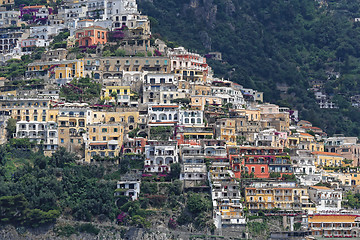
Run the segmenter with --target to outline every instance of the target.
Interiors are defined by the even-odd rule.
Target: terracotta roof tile
[[[330,188],[323,186],[311,186],[311,188],[322,190],[332,190]]]
[[[309,222],[317,222],[321,223],[325,222],[338,223],[346,223],[355,222],[355,219],[359,216],[355,215],[312,215],[314,216],[309,216],[308,221]]]
[[[324,155],[333,156],[337,156],[341,157],[341,155],[336,153],[330,152],[325,152],[315,151],[311,153],[314,155]]]

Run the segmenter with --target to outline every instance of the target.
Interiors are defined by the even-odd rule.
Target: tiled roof
[[[311,186],[311,188],[322,190],[332,190],[330,188],[323,186]]]
[[[321,223],[325,222],[336,223],[346,223],[355,222],[355,219],[359,216],[353,215],[337,215],[333,214],[335,215],[319,215],[309,216],[308,221],[309,222],[317,222]]]
[[[341,157],[341,155],[336,153],[330,152],[325,152],[315,151],[311,153],[314,155],[324,155],[333,156],[337,156]]]
[[[304,136],[313,137],[313,135],[306,133],[300,133],[300,135]]]
[[[90,143],[90,146],[103,146],[108,144],[105,142],[92,142],[94,143]]]
[[[174,124],[178,122],[173,121],[169,121],[167,122],[149,122],[149,124]]]
[[[180,106],[177,105],[156,105],[152,106],[152,108],[176,108]]]
[[[36,6],[26,6],[22,9],[33,9],[42,8],[46,6],[44,5],[38,5]]]

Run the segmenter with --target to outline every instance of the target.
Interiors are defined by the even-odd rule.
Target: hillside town
[[[0,4],[0,62],[1,66],[0,91],[0,144],[16,140],[19,146],[26,141],[32,143],[36,152],[40,145],[45,156],[51,156],[61,148],[77,155],[79,164],[119,164],[124,158],[143,159],[142,167],[122,176],[118,180],[115,196],[128,196],[131,201],[137,201],[141,194],[143,179],[156,179],[163,182],[176,166],[179,170],[177,178],[182,182],[182,192],[206,192],[210,194],[212,205],[212,221],[217,231],[244,229],[252,216],[280,216],[287,231],[276,233],[286,239],[296,236],[310,239],[337,238],[360,238],[360,213],[349,199],[360,193],[360,144],[358,138],[341,135],[328,136],[325,131],[300,118],[297,110],[265,102],[263,93],[231,81],[215,77],[216,72],[208,65],[207,59],[220,62],[221,53],[202,55],[156,37],[151,31],[149,18],[140,13],[135,0],[64,0],[54,8],[48,4],[23,6],[15,10],[13,0],[7,0]],[[26,65],[23,73],[19,67],[11,68],[13,63]],[[9,132],[10,124],[14,125],[13,132]]]

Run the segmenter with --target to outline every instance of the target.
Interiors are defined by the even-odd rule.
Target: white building
[[[147,84],[177,84],[177,80],[175,78],[174,74],[160,73],[149,73],[145,75],[144,79],[144,83]],[[167,61],[166,59],[165,62]],[[165,64],[167,64],[166,62]]]
[[[149,123],[151,126],[162,125],[173,125],[178,122],[179,106],[177,105],[149,105],[148,107]]]
[[[246,223],[246,219],[243,213],[243,207],[241,199],[240,186],[239,182],[235,180],[235,176],[232,170],[228,170],[229,168],[229,161],[226,159],[216,158],[218,159],[213,159],[212,164],[210,167],[209,179],[210,183],[212,199],[214,224],[215,224],[216,228],[224,228],[229,227],[234,228],[244,226]]]
[[[44,151],[47,152],[51,153],[55,152],[58,148],[58,132],[57,123],[52,121],[48,121],[46,127],[46,138],[44,144]]]
[[[20,13],[19,11],[1,11],[0,14],[0,27],[10,26],[13,25],[17,25],[18,22],[22,20],[19,19]]]
[[[309,187],[309,196],[312,201],[316,204],[316,211],[318,212],[322,212],[331,211],[336,212],[340,211],[341,207],[342,197],[342,191],[340,190],[335,190],[327,187],[321,186],[313,186]]]
[[[205,182],[208,177],[207,174],[207,170],[206,166],[205,161],[204,151],[202,146],[198,145],[182,144],[181,147],[180,153],[182,160],[182,168],[180,176],[180,180],[184,182],[184,188],[201,188],[206,187],[207,184]]]
[[[125,181],[118,181],[117,184],[117,188],[115,191],[115,196],[126,196],[131,197],[131,200],[134,201],[138,199],[140,194],[140,180],[136,181],[133,181],[127,180]]]
[[[244,99],[241,91],[233,88],[231,87],[219,87],[213,86],[211,87],[212,93],[213,95],[218,97],[222,98],[223,105],[224,104],[231,104],[233,109],[241,109],[245,103],[245,101]]]
[[[276,130],[274,129],[266,129],[268,130],[264,130],[258,133],[255,133],[255,145],[258,146],[279,147],[280,147],[280,143],[278,135],[276,134]]]
[[[47,122],[29,121],[18,121],[16,124],[16,138],[27,138],[31,141],[34,141],[39,144],[42,142],[44,145],[44,151],[53,152],[57,150],[58,146],[58,132],[57,123],[52,121]]]
[[[170,165],[178,162],[178,150],[176,141],[160,141],[150,140],[145,147],[145,155],[146,157],[145,161],[144,172],[151,173],[166,173],[170,172]]]
[[[204,112],[200,110],[190,110],[186,109],[184,110],[179,110],[179,125],[186,126],[204,126],[204,120],[203,122],[204,116]]]
[[[311,152],[312,151],[304,150],[297,150],[295,156],[291,156],[291,158],[293,162],[293,166],[294,172],[295,174],[304,175],[311,175],[315,174],[316,169],[315,162],[315,158]]]
[[[30,38],[48,40],[57,35],[63,27],[57,26],[36,26],[30,28]]]
[[[196,53],[192,53],[187,51],[184,47],[179,47],[177,48],[172,49],[174,50],[168,52],[168,54],[171,60],[171,68],[173,72],[176,69],[197,70],[202,71],[206,71],[210,70],[206,62],[206,58]]]
[[[35,142],[39,143],[46,140],[46,123],[42,122],[34,121],[18,121],[16,124],[16,138],[27,138],[31,141],[35,141]]]

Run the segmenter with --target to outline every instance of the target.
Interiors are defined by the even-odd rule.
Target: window
[[[107,132],[107,128],[102,128],[102,132]]]
[[[92,137],[92,141],[96,141],[96,137]]]
[[[78,139],[78,143],[81,144],[81,139]]]
[[[96,131],[96,128],[93,128],[93,133],[97,132]]]
[[[73,139],[70,139],[70,142],[73,143]]]
[[[103,141],[106,141],[106,136],[103,136]]]
[[[118,132],[118,128],[114,128],[114,132]]]
[[[134,117],[133,116],[129,116],[128,119],[129,124],[130,123],[134,123]]]
[[[64,139],[62,137],[60,140],[61,143],[64,143]]]
[[[265,173],[265,168],[263,167],[261,167],[261,173]]]

